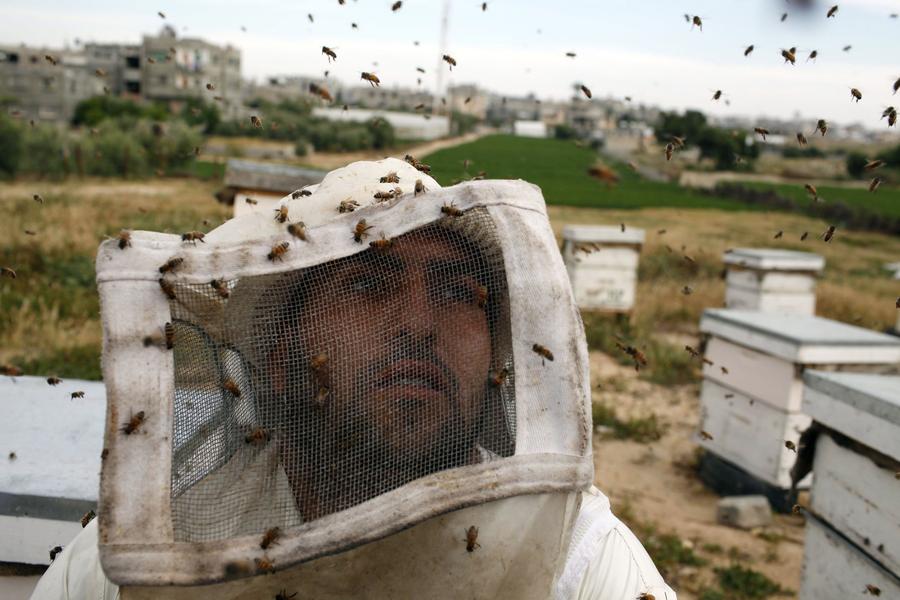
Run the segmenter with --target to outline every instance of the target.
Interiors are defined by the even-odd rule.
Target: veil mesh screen
[[[485,209],[474,209],[459,217],[449,217],[385,242],[375,228],[362,241],[366,248],[355,255],[305,269],[224,282],[225,286],[177,284],[171,306],[175,335],[175,382],[172,484],[173,523],[178,541],[204,541],[265,532],[269,527],[292,527],[351,507],[432,473],[514,454],[515,404],[508,294],[503,259],[493,223]],[[303,251],[294,243],[289,251]]]

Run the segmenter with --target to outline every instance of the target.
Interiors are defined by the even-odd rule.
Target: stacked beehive
[[[708,450],[701,466],[701,478],[722,495],[765,493],[777,510],[789,510],[793,502],[788,492],[791,485],[790,474],[796,454],[785,445],[785,441],[798,442],[800,433],[809,426],[812,419],[801,411],[804,370],[810,366],[832,370],[857,370],[890,369],[900,361],[900,339],[819,317],[721,309],[709,309],[704,312],[700,325],[701,332],[708,336],[701,396],[702,416],[700,444]]]
[[[576,303],[583,309],[622,313],[629,312],[634,307],[637,274],[640,252],[644,239],[644,231],[639,229],[604,226],[590,226],[566,225],[563,231],[563,256],[572,285]]]
[[[801,600],[862,597],[866,592],[888,598],[900,598],[900,481],[897,477],[900,472],[900,377],[850,373],[833,373],[810,371],[804,375],[805,388],[802,408],[822,429],[816,440],[813,466],[815,473],[807,522],[805,558]]]
[[[726,307],[741,310],[752,310],[790,314],[811,315],[815,313],[815,289],[816,277],[824,267],[824,258],[815,254],[775,249],[756,249],[738,248],[725,253],[724,260],[726,267]]]

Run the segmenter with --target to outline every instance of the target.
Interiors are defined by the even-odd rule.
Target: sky
[[[422,86],[434,92],[436,68],[443,69],[444,84],[472,83],[507,96],[533,93],[544,99],[567,99],[575,82],[585,83],[596,97],[631,97],[635,101],[670,110],[692,108],[720,116],[824,118],[835,123],[860,123],[872,129],[888,130],[880,116],[886,105],[900,106],[900,94],[892,95],[892,84],[900,75],[900,19],[889,16],[900,11],[900,0],[848,0],[840,3],[836,18],[824,16],[833,3],[814,0],[488,0],[485,12],[479,0],[449,0],[446,52],[458,61],[452,72],[441,60],[440,30],[445,0],[404,0],[399,11],[391,12],[392,0],[293,0],[100,0],[75,2],[59,0],[0,0],[0,43],[59,46],[76,41],[138,42],[142,34],[156,33],[165,22],[175,27],[179,34],[241,48],[244,77],[259,80],[273,74],[320,74],[326,69],[345,84],[359,81],[360,71],[376,72],[384,86],[416,87],[416,77],[423,77]],[[796,65],[785,64],[779,53],[792,45],[798,48]],[[325,45],[335,49],[339,59],[329,65],[320,48]],[[684,14],[701,16],[703,31],[685,22]],[[851,99],[850,88],[858,88],[864,96],[858,104]],[[716,89],[725,92],[719,103],[711,99]],[[805,60],[812,49],[819,51],[816,61]],[[756,47],[748,58],[742,54],[750,43]],[[424,77],[415,71],[416,66],[427,69]]]

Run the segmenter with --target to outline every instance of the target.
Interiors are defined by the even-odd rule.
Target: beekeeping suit
[[[98,549],[105,578],[78,574],[96,568],[96,559],[64,551],[38,586],[34,598],[80,597],[65,581],[83,581],[82,592],[96,598],[118,592],[123,599],[373,598],[628,598],[646,592],[674,599],[636,539],[610,512],[608,501],[592,487],[591,418],[587,352],[582,325],[538,188],[521,181],[480,181],[444,188],[406,161],[358,162],[330,173],[321,184],[285,199],[274,214],[255,213],[231,220],[198,242],[175,235],[134,232],[130,245],[102,244],[96,264],[104,331],[103,367],[109,401],[97,528],[89,526],[73,545]]]

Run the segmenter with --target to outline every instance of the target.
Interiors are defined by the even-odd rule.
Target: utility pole
[[[442,56],[447,53],[447,38],[448,34],[450,6],[451,0],[444,0],[443,4],[441,26],[439,55],[437,60],[436,75],[436,85],[432,108],[432,114],[439,114],[441,103],[441,96],[443,89],[443,79],[444,75],[443,62]]]

